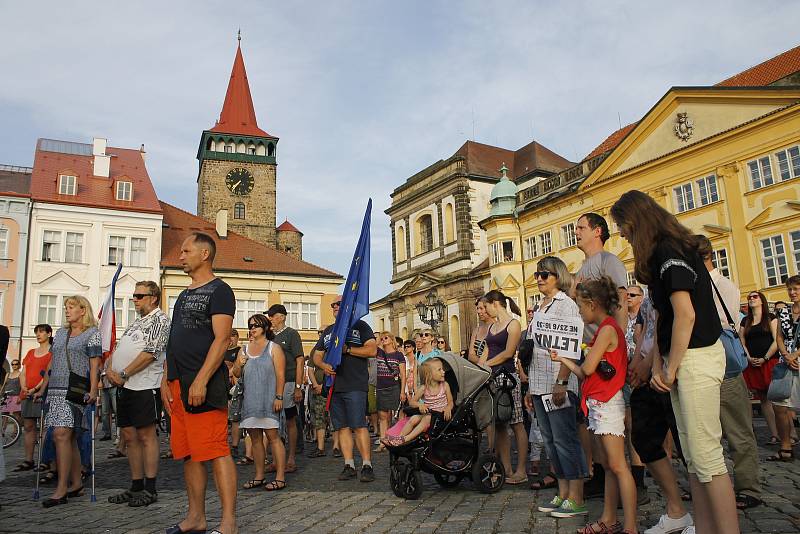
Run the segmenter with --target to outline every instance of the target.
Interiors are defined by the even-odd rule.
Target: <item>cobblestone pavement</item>
[[[474,490],[467,479],[454,489],[441,489],[429,475],[424,476],[425,488],[422,498],[416,501],[405,501],[394,496],[388,486],[388,457],[385,453],[374,455],[376,482],[336,481],[342,463],[330,456],[314,459],[298,458],[298,472],[288,475],[288,487],[282,491],[269,493],[259,489],[239,491],[237,511],[240,533],[275,532],[354,533],[455,533],[462,532],[513,533],[518,532],[573,533],[586,519],[556,520],[535,510],[537,505],[552,498],[552,489],[537,493],[524,486],[508,486],[495,495],[484,495]],[[97,442],[97,503],[91,503],[88,495],[70,500],[69,504],[45,510],[32,499],[33,474],[29,473],[9,473],[6,481],[0,484],[0,532],[27,533],[158,533],[183,519],[187,504],[179,461],[162,460],[159,477],[159,501],[145,509],[108,504],[107,497],[129,484],[126,459],[108,460],[109,442]],[[742,533],[770,532],[787,534],[800,531],[800,461],[789,463],[762,462],[765,505],[739,514]],[[648,492],[653,502],[639,509],[639,526],[643,530],[657,521],[664,504],[652,479],[648,479]],[[219,502],[210,480],[207,503],[209,528],[219,523]],[[21,460],[21,447],[19,443],[6,451],[7,472]],[[600,514],[602,500],[589,500],[590,518]],[[252,477],[252,466],[239,467],[239,484]],[[756,421],[760,444],[768,438],[760,418]],[[762,446],[759,451],[762,460],[775,449]],[[50,495],[53,486],[42,486],[42,499]]]

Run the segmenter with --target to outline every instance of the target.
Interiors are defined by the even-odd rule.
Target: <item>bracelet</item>
[[[569,381],[567,380],[563,380],[557,379],[555,383],[556,385],[561,386],[567,386],[569,385]]]

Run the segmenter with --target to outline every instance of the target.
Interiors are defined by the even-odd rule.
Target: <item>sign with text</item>
[[[536,312],[533,318],[534,325],[533,334],[536,345],[543,348],[555,350],[561,356],[578,360],[581,356],[581,347],[583,332],[583,321],[578,317],[564,317]]]

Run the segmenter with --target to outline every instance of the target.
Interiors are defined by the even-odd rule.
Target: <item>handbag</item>
[[[231,396],[229,411],[231,421],[237,422],[241,420],[241,413],[243,402],[244,388],[244,384],[243,380],[246,362],[242,366],[240,376],[229,392]]]
[[[616,368],[609,362],[605,359],[601,359],[596,369],[596,373],[604,380],[608,381],[616,375]]]
[[[730,329],[723,329],[720,338],[725,350],[726,360],[726,366],[724,378],[729,378],[734,377],[742,373],[748,366],[747,354],[738,335],[735,323],[718,289],[711,278],[709,278],[725,313]]]
[[[68,346],[70,338],[71,331],[68,327],[65,349],[67,365],[69,373],[68,380],[68,385],[65,399],[73,404],[84,405],[88,404],[88,395],[90,388],[90,381],[88,377],[82,376],[72,371]]]
[[[774,402],[782,402],[789,398],[791,395],[795,372],[784,362],[782,361],[775,365],[772,371],[772,378],[767,391],[767,400]]]

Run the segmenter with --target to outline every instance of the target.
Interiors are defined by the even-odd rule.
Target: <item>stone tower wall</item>
[[[278,231],[277,234],[278,250],[285,252],[289,254],[297,259],[302,260],[302,235],[299,233],[291,231]]]

